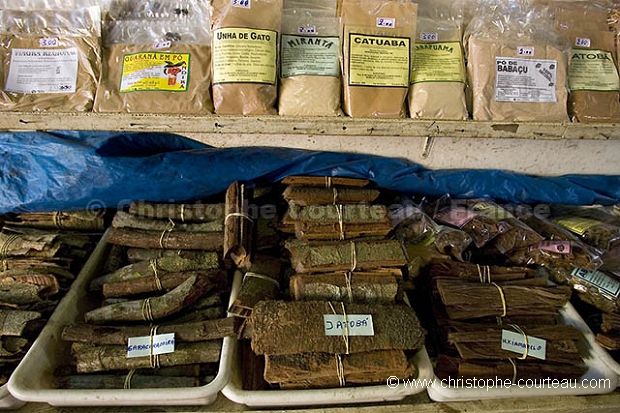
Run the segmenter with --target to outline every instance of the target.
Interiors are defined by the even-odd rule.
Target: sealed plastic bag
[[[92,109],[93,102],[101,67],[100,44],[101,11],[99,7],[87,7],[70,10],[57,9],[43,10],[0,10],[0,66],[2,73],[2,90],[0,94],[0,110],[47,111],[87,111]]]
[[[567,109],[567,57],[568,45],[551,30],[552,25],[547,8],[536,7],[522,0],[506,0],[498,1],[488,0],[481,2],[465,33],[467,60],[467,72],[473,98],[473,120],[542,121],[559,122],[568,120]]]
[[[279,97],[278,110],[280,115],[319,116],[332,116],[341,114],[340,107],[341,88],[339,58],[338,21],[336,17],[336,2],[331,0],[317,0],[309,1],[287,0],[284,4],[282,26]]]
[[[211,76],[211,40],[209,30],[207,11],[201,12],[196,8],[192,14],[164,18],[144,17],[134,20],[119,20],[108,22],[103,53],[103,71],[94,106],[94,112],[132,112],[198,114],[213,113],[213,105],[209,87]]]
[[[275,104],[277,97],[277,65],[278,35],[281,26],[282,0],[212,0],[213,54],[213,97],[216,114],[241,114],[245,115],[276,114]]]
[[[341,61],[344,89],[344,110],[349,116],[360,117],[401,118],[405,116],[405,101],[409,85],[411,65],[415,40],[417,4],[404,0],[343,0],[341,22],[341,40],[342,46]]]
[[[411,118],[426,119],[437,119],[466,120],[468,116],[465,98],[465,68],[462,44],[462,1],[455,2],[442,0],[438,2],[429,0],[418,2],[419,16],[417,23],[417,36],[411,76],[411,84],[408,96],[409,111]]]

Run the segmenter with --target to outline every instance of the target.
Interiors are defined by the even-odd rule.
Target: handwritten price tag
[[[161,42],[157,42],[154,44],[154,48],[157,49],[167,48],[171,47],[172,43],[171,41],[163,41]]]
[[[421,32],[420,35],[420,40],[423,41],[439,41],[438,34],[438,33],[425,32]]]
[[[582,47],[591,47],[591,40],[588,38],[583,38],[577,37],[575,42],[575,46]]]
[[[325,314],[324,319],[325,335],[328,336],[342,335],[355,336],[374,336],[374,328],[373,326],[372,315],[359,315],[355,314],[347,315],[345,323],[345,315],[337,314]]]
[[[46,37],[39,39],[39,43],[40,47],[55,47],[59,46],[59,42],[58,38]]]
[[[317,26],[300,26],[298,30],[298,33],[303,34],[317,34],[316,27]]]
[[[517,54],[523,56],[534,56],[534,47],[529,46],[527,47],[518,47],[517,50]]]
[[[394,28],[395,26],[395,18],[377,18],[376,21],[376,25],[377,27],[390,28]]]
[[[249,0],[231,0],[231,5],[235,7],[246,8],[251,8],[251,1]]]

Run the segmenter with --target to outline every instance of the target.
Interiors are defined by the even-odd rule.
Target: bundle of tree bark
[[[72,365],[64,367],[58,385],[70,388],[115,388],[190,387],[207,384],[217,374],[223,338],[235,334],[234,319],[226,317],[225,309],[230,291],[229,275],[223,264],[226,221],[225,203],[169,204],[143,203],[131,204],[128,212],[118,211],[114,217],[107,240],[112,246],[102,274],[92,279],[89,292],[100,305],[84,313],[84,323],[65,326],[62,339],[71,342]],[[128,357],[128,338],[146,337],[153,341],[158,335],[174,333],[174,351],[165,354],[153,355],[153,344],[146,356]]]
[[[0,218],[0,367],[0,385],[5,384],[14,369],[26,353],[60,300],[68,289],[101,235],[104,227],[103,215],[95,211],[50,212],[9,214]]]

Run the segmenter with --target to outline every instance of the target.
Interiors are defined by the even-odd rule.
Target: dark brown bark
[[[338,186],[363,187],[369,184],[371,181],[364,179],[339,177],[311,176],[289,176],[284,178],[281,182],[286,185],[297,186],[315,186],[319,187]]]
[[[154,249],[182,249],[212,251],[221,251],[223,246],[223,234],[219,232],[193,233],[177,231],[173,230],[169,231],[156,231],[132,230],[117,228],[110,228],[107,240],[110,243],[139,248]]]
[[[386,303],[395,302],[399,287],[397,278],[389,275],[376,275],[372,273],[360,273],[356,272],[350,273],[345,272],[332,274],[313,274],[309,275],[299,274],[290,278],[290,290],[294,299],[298,301],[338,301],[360,303]]]
[[[168,219],[177,220],[181,222],[198,222],[223,221],[224,217],[224,204],[169,204],[141,202],[130,204],[129,213],[139,216],[160,219]]]
[[[283,198],[288,201],[297,205],[341,204],[352,203],[372,202],[379,196],[380,192],[375,189],[342,188],[310,187],[288,186],[283,193]]]

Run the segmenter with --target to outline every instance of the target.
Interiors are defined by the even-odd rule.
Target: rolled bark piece
[[[620,335],[614,334],[602,333],[598,333],[595,338],[597,343],[607,350],[613,351],[620,350]]]
[[[424,334],[417,317],[411,307],[403,304],[382,305],[378,304],[350,304],[323,302],[290,302],[273,300],[259,302],[254,308],[250,319],[253,327],[252,340],[252,348],[256,354],[280,355],[319,352],[335,354],[354,353],[378,350],[410,349],[415,351],[423,346]],[[343,335],[329,336],[325,335],[324,315],[343,314],[343,305],[347,314],[372,315],[375,336],[349,336],[348,340]]]
[[[0,260],[0,277],[4,271],[17,270],[26,270],[38,272],[42,272],[56,275],[62,278],[73,279],[76,277],[70,272],[69,273],[70,263],[68,259],[60,258],[52,258],[48,260],[34,259],[9,258],[7,259]]]
[[[138,300],[129,301],[98,308],[85,313],[85,322],[99,324],[108,322],[125,321],[144,321],[157,320],[178,312],[182,309],[190,306],[208,291],[214,288],[214,284],[207,278],[201,276],[193,275],[177,287],[169,292],[161,296]]]
[[[340,204],[370,202],[374,201],[380,194],[379,190],[373,189],[345,188],[308,187],[288,186],[283,193],[283,198],[291,203],[299,205]]]
[[[142,261],[147,261],[164,257],[173,256],[177,256],[188,259],[195,259],[204,254],[211,254],[211,253],[195,250],[185,250],[181,249],[179,250],[153,249],[133,248],[129,248],[126,253],[129,263],[136,263]]]
[[[609,313],[602,313],[602,320],[600,328],[605,333],[616,333],[620,332],[620,313],[611,312]]]
[[[212,251],[221,251],[223,244],[223,234],[219,232],[193,233],[172,230],[162,231],[130,230],[121,228],[110,228],[108,234],[107,242],[131,247],[154,249],[182,249]]]
[[[32,311],[13,310],[5,309],[0,309],[0,336],[22,336],[25,330],[27,330],[29,322],[40,319],[41,317],[41,313]]]
[[[235,266],[243,270],[247,270],[251,262],[253,219],[249,217],[246,205],[246,193],[245,186],[236,181],[229,186],[226,192],[225,199],[225,205],[224,258],[232,261]]]
[[[259,301],[277,298],[281,289],[280,282],[283,265],[282,261],[278,258],[262,254],[257,254],[254,262],[247,273],[244,275],[241,287],[233,303],[229,308],[229,312],[240,317],[249,317],[253,308]]]
[[[218,220],[201,223],[188,223],[178,222],[170,220],[168,221],[160,219],[142,217],[121,211],[118,211],[115,215],[112,222],[112,226],[116,228],[127,228],[157,231],[166,231],[172,229],[176,231],[195,232],[222,232],[224,228],[223,220]]]
[[[41,235],[28,235],[0,233],[0,258],[13,257],[44,258],[52,258],[57,254],[61,247],[58,235],[53,234]]]
[[[397,278],[393,276],[377,275],[373,273],[344,272],[342,273],[318,274],[299,274],[290,278],[290,291],[296,301],[340,301],[348,303],[391,303],[395,302],[399,287]]]
[[[282,388],[290,389],[299,388],[340,387],[339,370],[337,357],[333,354],[319,353],[274,356],[270,355],[265,356],[265,371],[264,376],[266,381],[273,384],[280,384]],[[415,374],[416,368],[408,363],[407,358],[402,350],[384,350],[344,355],[340,355],[345,383],[349,385],[360,385],[378,383],[384,384],[390,375],[405,379],[411,377]]]
[[[38,294],[42,299],[58,293],[60,287],[57,278],[52,274],[29,270],[7,270],[9,271],[0,272],[0,284],[9,284],[13,282],[19,283],[32,284],[41,287],[41,289]]]
[[[197,377],[179,376],[175,377],[171,376],[159,376],[136,374],[131,375],[129,383],[126,382],[127,375],[93,374],[83,374],[61,377],[58,381],[58,387],[69,389],[122,389],[126,388],[133,389],[164,388],[168,389],[172,388],[195,387],[200,385],[200,381]]]
[[[192,258],[186,258],[176,254],[147,261],[143,261],[125,266],[109,274],[96,278],[91,282],[90,289],[93,291],[98,291],[104,283],[111,282],[125,281],[139,278],[148,277],[153,278],[157,272],[158,275],[163,273],[172,272],[181,272],[199,270],[207,270],[219,268],[220,264],[218,255],[214,252],[205,252],[201,251]]]
[[[74,342],[71,349],[76,367],[78,373],[88,373],[100,371],[121,370],[152,367],[151,358],[147,356],[143,357],[127,358],[127,346],[93,346],[86,344]],[[175,352],[158,355],[160,367],[199,363],[212,363],[219,362],[222,344],[222,340],[203,341],[205,342],[183,343],[175,344]]]
[[[301,240],[320,241],[351,240],[351,239],[371,237],[384,237],[391,231],[391,225],[388,223],[383,223],[375,224],[371,223],[365,224],[342,224],[336,223],[324,225],[311,225],[304,223],[297,223],[295,226],[295,232],[296,238]]]
[[[493,282],[500,282],[522,280],[536,277],[538,271],[532,268],[522,267],[486,266],[469,263],[445,260],[440,262],[432,263],[429,266],[429,275],[432,277],[458,277],[460,280],[486,283]]]
[[[141,202],[130,204],[129,213],[135,215],[149,218],[177,220],[181,222],[201,222],[218,221],[223,222],[224,216],[224,203],[210,204],[172,204]]]
[[[454,345],[463,359],[499,359],[514,358],[516,353],[501,348],[502,342],[502,330],[516,331],[511,326],[483,326],[475,331],[459,331],[447,333],[449,342]],[[576,341],[583,339],[583,334],[572,325],[558,325],[554,326],[519,326],[527,335],[546,340],[546,361],[560,363],[579,364],[583,363]],[[527,360],[534,359],[528,353]]]
[[[297,186],[313,186],[324,187],[339,186],[362,187],[367,185],[371,182],[366,179],[339,177],[315,176],[289,176],[284,178],[281,182],[286,185]]]
[[[215,270],[202,271],[204,270],[165,273],[157,276],[145,277],[115,282],[108,282],[103,284],[102,289],[104,297],[121,297],[151,292],[164,291],[169,291],[175,288],[192,276],[195,275],[209,278],[214,285],[226,285],[227,279],[227,275],[225,271],[217,269]]]
[[[32,284],[24,283],[20,283],[10,278],[0,279],[0,303],[7,303],[20,305],[24,305],[42,302],[41,293],[48,287]]]
[[[389,240],[367,241],[356,241],[318,244],[312,245],[293,240],[288,242],[284,245],[291,255],[291,264],[297,273],[317,272],[366,270],[381,267],[396,267],[405,265],[407,262],[400,242]]]
[[[82,231],[104,231],[104,226],[103,211],[97,214],[97,211],[85,210],[81,211],[65,211],[43,212],[21,213],[16,214],[15,221],[6,222],[11,225],[33,227],[47,229],[58,229]]]
[[[455,320],[473,319],[488,316],[548,315],[557,314],[558,309],[567,303],[571,293],[570,287],[566,286],[535,287],[512,285],[506,285],[500,286],[467,282],[452,278],[442,277],[435,279],[436,286],[449,318]]]
[[[308,225],[315,224],[327,224],[341,221],[346,224],[381,223],[389,223],[389,214],[386,206],[382,205],[353,204],[337,205],[319,205],[313,204],[308,206],[296,206],[289,208],[288,213],[283,221],[285,224],[297,222],[307,223]]]
[[[62,339],[66,341],[71,341],[82,342],[101,345],[126,345],[129,337],[149,336],[151,332],[151,326],[103,326],[88,324],[77,324],[65,326],[62,332]],[[235,334],[233,317],[221,318],[223,319],[207,320],[198,322],[182,324],[158,325],[158,334],[175,333],[175,341],[180,342],[189,342],[215,340]]]

